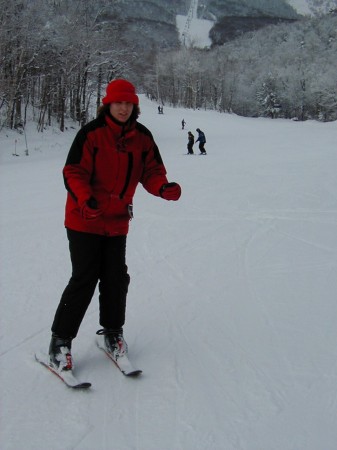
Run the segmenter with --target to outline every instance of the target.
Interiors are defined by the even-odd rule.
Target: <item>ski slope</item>
[[[177,15],[176,18],[177,29],[179,30],[181,42],[187,47],[204,48],[208,48],[211,46],[212,42],[209,36],[209,33],[215,22],[208,20],[202,19],[192,18],[187,29],[186,28],[186,24],[187,16]]]
[[[336,141],[337,123],[298,122],[282,120],[253,119],[207,111],[193,111],[164,107],[164,115],[157,114],[157,105],[141,96],[141,122],[150,128],[161,151],[170,179],[181,183],[183,192],[180,202],[167,202],[149,195],[140,185],[134,201],[134,217],[128,239],[127,256],[131,278],[125,332],[131,360],[144,371],[139,379],[124,378],[95,345],[95,333],[98,328],[98,301],[96,292],[73,347],[76,374],[93,385],[89,392],[72,391],[34,361],[34,350],[47,350],[52,319],[61,294],[71,273],[63,218],[65,195],[61,171],[76,129],[62,133],[54,129],[38,135],[31,123],[26,131],[30,156],[24,156],[25,138],[6,130],[0,133],[0,281],[1,285],[0,346],[0,448],[4,450],[336,450],[337,436],[337,212]],[[186,156],[187,130],[194,132],[198,126],[206,133],[208,156]],[[184,132],[180,128],[183,117],[187,123]],[[16,141],[17,156],[13,156]]]
[[[287,0],[290,5],[300,14],[305,15],[311,15],[311,13],[307,0]],[[324,3],[324,1],[320,3]]]
[[[182,15],[176,15],[176,24],[180,37],[182,44],[187,47],[203,48],[207,48],[211,46],[212,42],[209,36],[209,33],[214,24],[214,22],[210,20],[205,20],[201,18],[198,18],[198,0],[191,0],[190,5],[188,12],[186,16]]]

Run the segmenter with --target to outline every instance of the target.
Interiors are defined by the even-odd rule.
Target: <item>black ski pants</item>
[[[194,154],[193,148],[193,144],[188,143],[187,147],[189,155],[190,154]]]
[[[199,149],[201,153],[206,153],[206,151],[204,147],[205,143],[203,142],[199,142]]]
[[[93,296],[98,282],[99,292],[99,316],[100,325],[105,328],[118,329],[124,325],[125,320],[126,300],[130,280],[126,264],[126,236],[118,236],[110,237],[76,231],[67,229],[72,267],[72,275],[63,293],[52,324],[52,332],[63,338],[75,338],[78,332],[81,323]]]

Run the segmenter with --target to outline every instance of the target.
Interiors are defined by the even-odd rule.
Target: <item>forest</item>
[[[280,117],[301,120],[313,119],[323,121],[337,120],[337,76],[336,65],[337,43],[337,15],[334,7],[324,14],[300,18],[296,21],[266,26],[257,31],[245,33],[233,40],[206,49],[186,48],[179,43],[178,33],[174,26],[174,5],[182,9],[184,2],[174,2],[164,11],[160,1],[152,2],[153,14],[157,18],[141,22],[125,14],[126,1],[108,0],[89,1],[47,0],[15,0],[11,2],[0,0],[0,128],[23,128],[29,115],[36,122],[38,131],[42,131],[56,121],[62,132],[67,118],[82,125],[91,119],[101,101],[106,83],[117,77],[125,77],[136,84],[138,91],[163,104],[196,109],[211,109],[246,116]],[[313,6],[320,6],[320,0],[310,0]],[[262,4],[261,0],[250,1]]]
[[[209,51],[194,49],[182,49],[178,51],[158,55],[157,71],[158,89],[163,102],[190,108],[208,108],[220,111],[233,112],[239,115],[253,117],[257,116],[291,118],[301,120],[314,119],[324,121],[337,120],[337,75],[336,66],[337,44],[337,14],[333,14],[319,18],[305,19],[291,24],[270,25],[254,33],[248,33],[241,37]],[[151,91],[151,86],[147,85],[147,90]],[[156,96],[155,89],[152,94]]]

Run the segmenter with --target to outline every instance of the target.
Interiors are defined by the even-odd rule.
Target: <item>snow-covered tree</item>
[[[281,110],[281,105],[278,93],[277,78],[271,74],[269,74],[262,84],[256,95],[260,110],[263,116],[273,118],[277,117]]]
[[[337,0],[307,0],[307,2],[312,13],[316,15],[321,15],[328,14],[332,12],[337,10]]]

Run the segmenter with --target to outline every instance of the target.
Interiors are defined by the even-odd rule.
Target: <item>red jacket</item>
[[[128,205],[132,204],[134,194],[139,181],[149,193],[159,197],[159,188],[167,182],[166,173],[159,151],[149,130],[138,122],[123,127],[114,122],[110,115],[101,115],[83,127],[78,133],[70,149],[63,173],[65,185],[68,191],[65,214],[65,226],[73,230],[110,236],[127,234],[130,220]],[[81,206],[91,197],[95,198],[103,214],[94,220],[85,220],[81,215]]]

